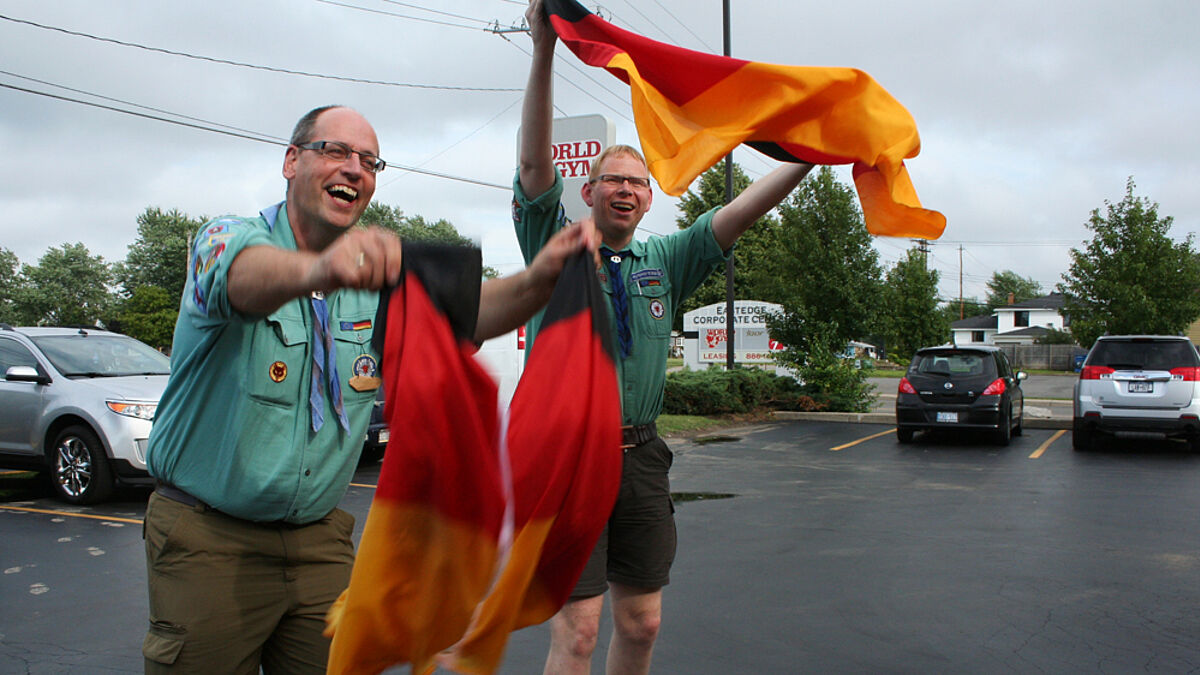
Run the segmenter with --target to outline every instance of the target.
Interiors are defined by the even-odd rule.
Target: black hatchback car
[[[897,436],[900,443],[911,442],[916,431],[932,429],[978,429],[991,430],[996,444],[1007,445],[1013,435],[1021,435],[1023,415],[1023,394],[1019,383],[1027,377],[1025,372],[1014,372],[1004,352],[992,346],[948,346],[922,348],[915,355],[905,376],[900,380],[896,404]]]

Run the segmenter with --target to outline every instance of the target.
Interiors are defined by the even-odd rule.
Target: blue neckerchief
[[[616,322],[618,343],[622,359],[627,357],[631,354],[632,340],[629,325],[629,306],[627,294],[620,268],[620,264],[625,257],[629,255],[628,251],[616,253],[606,246],[600,249],[602,255],[606,257],[612,292],[612,300]]]

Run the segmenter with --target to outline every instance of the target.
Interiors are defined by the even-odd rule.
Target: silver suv
[[[1135,336],[1103,336],[1097,339],[1085,361],[1074,391],[1073,447],[1077,450],[1090,450],[1094,445],[1098,433],[1115,434],[1121,432],[1149,432],[1188,439],[1193,449],[1200,450],[1200,358],[1189,338],[1178,336],[1139,335]]]
[[[110,495],[116,482],[142,484],[151,482],[145,466],[145,448],[156,407],[168,379],[170,359],[149,346],[130,337],[96,329],[60,328],[16,328],[0,323],[0,466],[48,470],[55,493],[66,502],[81,504],[100,502]]]

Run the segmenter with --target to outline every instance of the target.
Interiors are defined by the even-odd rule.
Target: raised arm
[[[532,0],[525,14],[533,42],[533,55],[523,102],[522,115],[520,158],[520,182],[525,194],[532,198],[542,194],[553,186],[555,169],[551,150],[553,109],[552,90],[552,71],[554,52],[557,36],[550,24],[542,5],[542,0]]]
[[[728,250],[748,228],[790,194],[812,168],[811,164],[799,163],[780,166],[767,175],[753,183],[733,200],[714,215],[712,222],[712,228],[715,239],[722,250]]]

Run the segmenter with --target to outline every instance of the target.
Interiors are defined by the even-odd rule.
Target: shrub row
[[[683,370],[667,374],[663,412],[670,414],[706,415],[744,413],[765,410],[793,410],[804,411],[823,410],[825,406],[804,393],[802,385],[792,378],[753,368],[739,368],[729,371],[716,367],[701,371]]]

